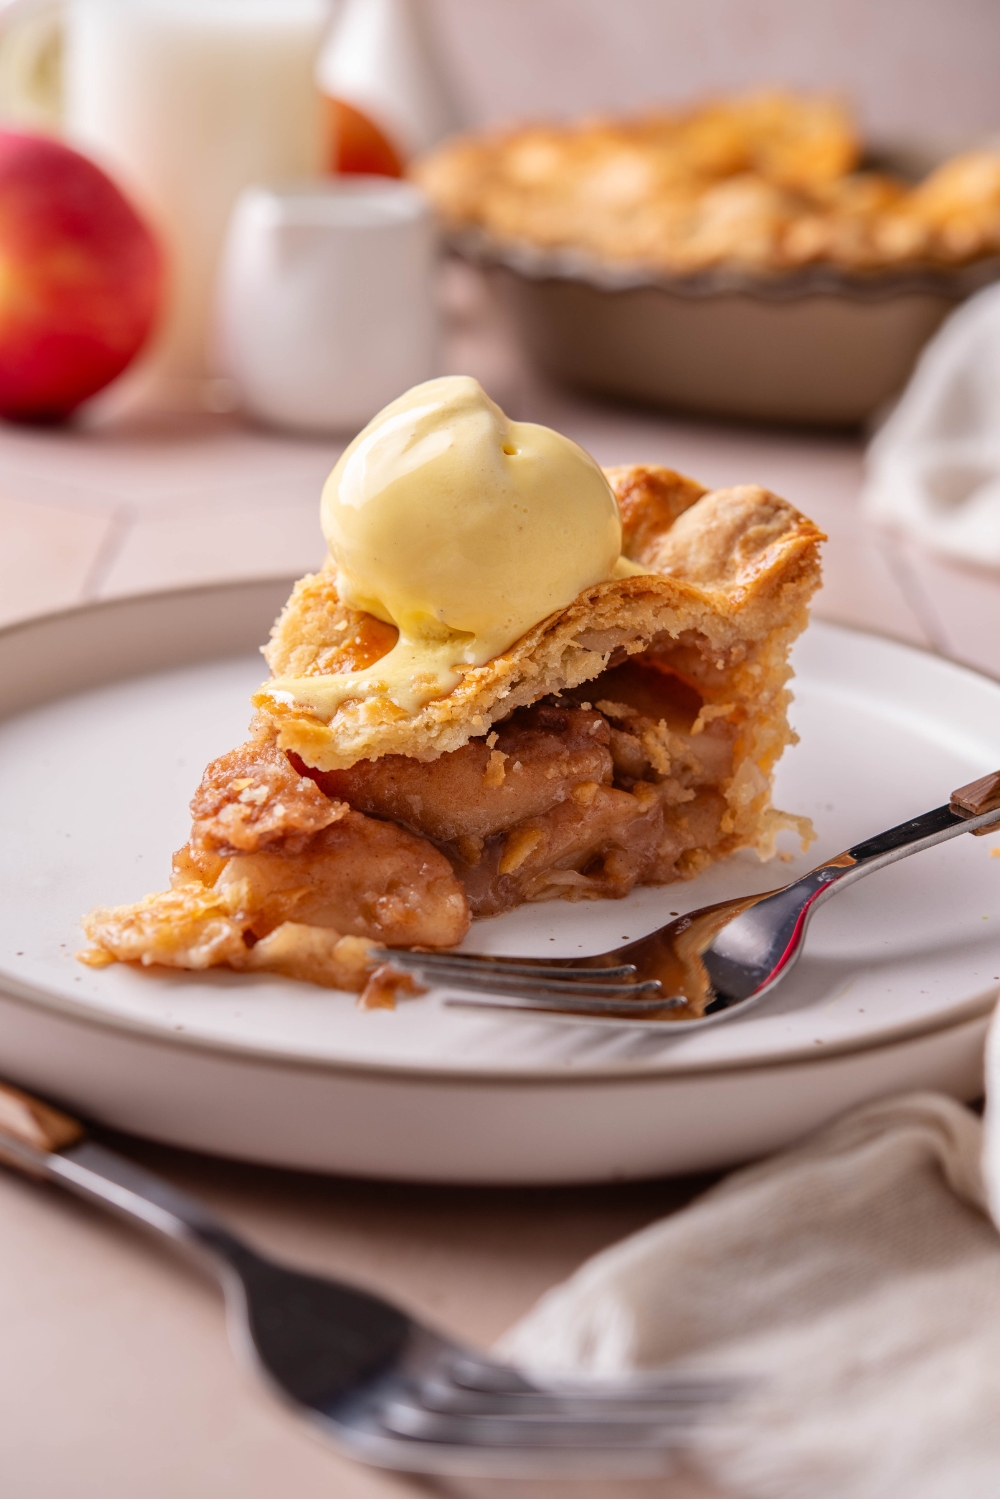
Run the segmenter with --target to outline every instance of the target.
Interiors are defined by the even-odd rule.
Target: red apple
[[[164,260],[153,233],[111,179],[89,159],[52,138],[0,130],[0,417],[36,422],[60,420],[122,372],[145,342],[156,320],[164,288]]]

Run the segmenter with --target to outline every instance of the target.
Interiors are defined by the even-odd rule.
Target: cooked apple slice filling
[[[713,788],[731,773],[734,730],[730,708],[707,718],[699,693],[669,672],[631,662],[605,672],[584,688],[516,711],[488,736],[426,763],[395,754],[337,771],[312,773],[321,789],[372,816],[391,819],[432,841],[447,855],[464,887],[473,917],[493,915],[524,902],[559,896],[574,899],[624,896],[639,880],[661,882],[682,877],[696,866],[690,855],[717,839],[726,804]]]
[[[174,855],[171,890],[128,907],[95,910],[83,922],[94,947],[83,957],[93,965],[118,959],[196,969],[222,964],[244,970],[270,970],[338,988],[364,990],[367,1003],[385,1003],[394,988],[413,989],[403,975],[385,973],[372,953],[376,944],[450,946],[461,940],[470,924],[466,898],[446,858],[430,844],[391,822],[377,821],[326,795],[265,738],[258,738],[210,763],[192,802],[193,824],[190,842]]]

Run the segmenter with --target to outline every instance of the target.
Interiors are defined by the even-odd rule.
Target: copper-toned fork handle
[[[987,775],[952,792],[950,800],[950,807],[953,812],[963,817],[976,816],[1000,808],[1000,771]],[[990,825],[972,831],[974,836],[984,836],[998,832],[996,825]]]
[[[0,1160],[33,1175],[44,1175],[31,1165],[30,1153],[55,1153],[82,1140],[86,1134],[84,1126],[77,1120],[26,1092],[0,1081]],[[10,1147],[9,1142],[29,1148],[29,1152],[21,1153]]]

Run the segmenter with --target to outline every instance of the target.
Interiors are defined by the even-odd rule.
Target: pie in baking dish
[[[637,885],[682,880],[741,847],[769,856],[782,827],[808,837],[808,823],[771,807],[771,773],[793,735],[787,720],[789,653],[819,579],[819,530],[785,501],[753,484],[713,492],[666,468],[639,464],[602,471],[575,445],[544,428],[508,422],[473,380],[457,376],[420,387],[387,410],[353,443],[326,486],[324,518],[332,552],[321,570],[297,583],[264,651],[273,676],[257,693],[249,740],[210,764],[192,800],[191,839],[174,857],[171,888],[127,907],[94,910],[85,920],[91,964],[115,961],[272,972],[364,993],[368,1003],[388,1002],[405,980],[377,963],[379,946],[451,947],[464,937],[471,922],[527,902],[620,898]]]
[[[688,276],[720,268],[768,275],[820,264],[858,273],[917,264],[949,267],[1000,252],[1000,149],[984,148],[952,157],[915,185],[892,173],[865,168],[862,144],[849,113],[834,100],[772,92],[710,102],[673,113],[543,124],[452,138],[417,164],[412,172],[453,228],[484,230],[497,241],[582,251],[602,261],[637,265],[672,276]]]

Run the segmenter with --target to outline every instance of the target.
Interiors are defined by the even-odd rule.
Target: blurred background
[[[306,570],[319,564],[318,490],[347,440],[400,390],[437,373],[473,373],[512,416],[550,423],[576,438],[603,463],[661,461],[714,486],[758,481],[784,494],[830,532],[820,614],[895,635],[1000,674],[1000,342],[987,307],[1000,269],[1000,7],[990,0],[338,0],[6,0],[0,21],[0,274],[0,622],[136,590]],[[633,115],[683,116],[721,99],[731,163],[700,176],[677,158],[669,118],[645,138]],[[69,233],[88,243],[94,295],[41,285],[57,263],[38,248]],[[832,163],[793,180],[767,166],[768,134],[819,141]],[[492,156],[491,133],[557,121],[555,157],[535,154]],[[740,100],[770,89],[799,97],[785,123],[748,125]],[[952,312],[921,388],[908,394],[873,449],[867,446],[905,388],[921,351]],[[603,116],[594,172],[574,167],[575,141]],[[907,180],[862,171],[873,148],[907,170]],[[913,181],[957,152],[960,164],[928,190]],[[75,192],[87,211],[72,230],[59,205]]]
[[[743,91],[767,85],[842,93],[854,103],[866,132],[881,138],[915,138],[949,146],[1000,129],[995,67],[1000,55],[1000,8],[988,0],[722,0],[547,0],[430,0],[430,11],[470,124],[501,124],[514,117],[640,110],[689,101],[705,93]]]

